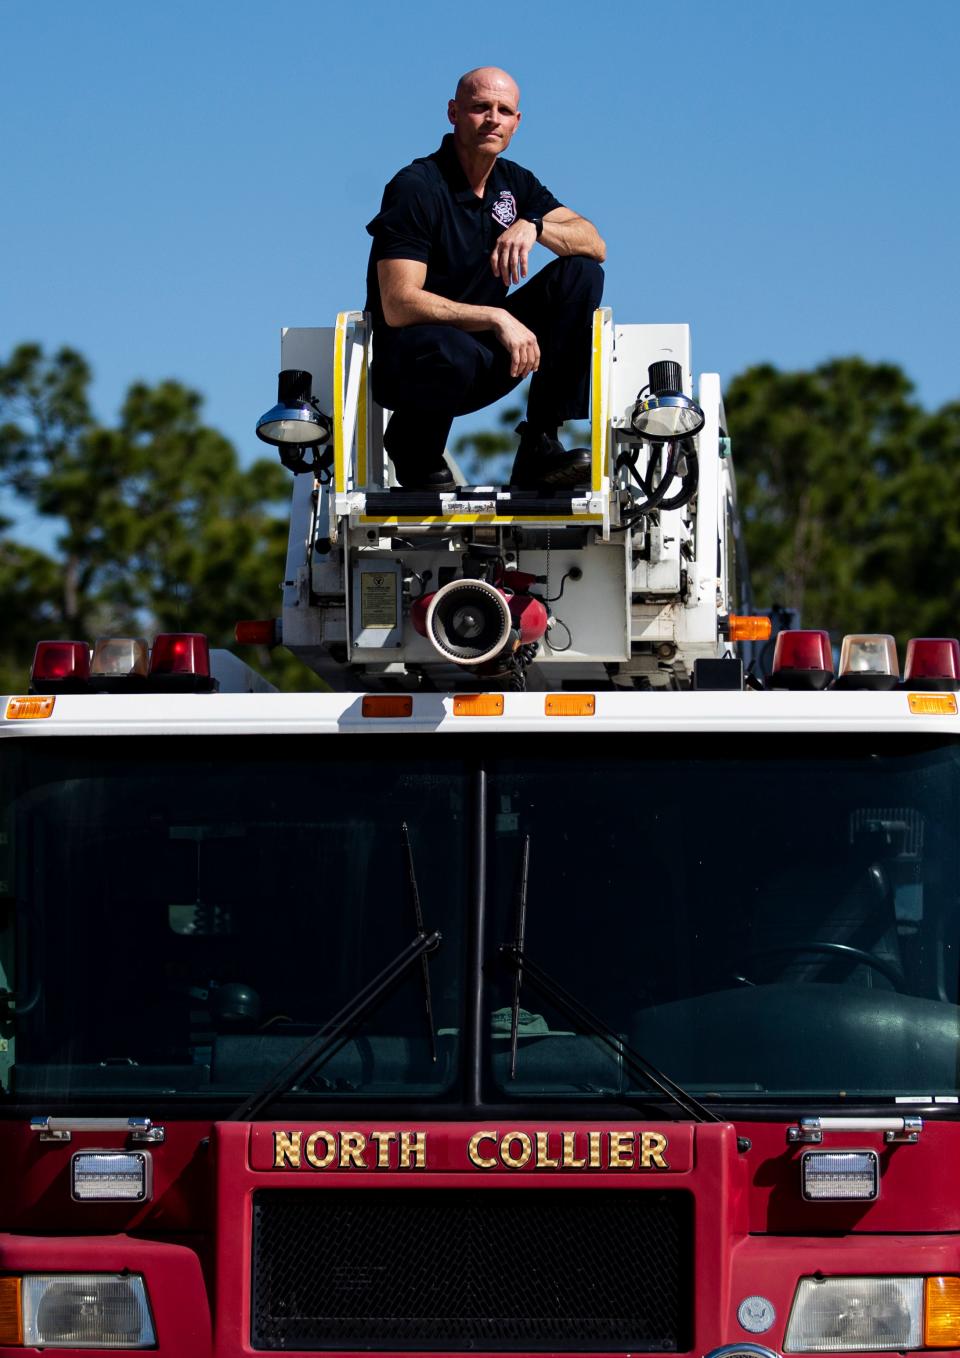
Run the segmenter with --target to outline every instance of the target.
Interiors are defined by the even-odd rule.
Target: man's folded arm
[[[430,324],[448,325],[466,332],[491,331],[510,356],[510,376],[521,378],[538,369],[540,358],[539,345],[535,334],[503,308],[459,303],[423,289],[428,267],[423,262],[401,259],[378,260],[377,267],[382,309],[387,325],[393,327]]]
[[[383,315],[388,326],[399,327],[421,324],[446,324],[465,331],[483,331],[496,329],[504,314],[501,308],[460,303],[424,289],[428,266],[420,261],[392,258],[377,261],[377,269]]]
[[[593,223],[566,207],[560,206],[544,214],[540,243],[559,256],[579,255],[604,263],[606,256],[606,246]]]

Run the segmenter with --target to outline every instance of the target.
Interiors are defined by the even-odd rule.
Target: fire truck
[[[439,494],[395,487],[368,381],[372,350],[365,316],[344,312],[332,328],[284,331],[278,401],[258,426],[295,474],[281,617],[239,625],[241,639],[285,645],[328,682],[329,692],[280,693],[200,635],[41,641],[25,691],[0,700],[3,803],[0,854],[0,1353],[154,1351],[171,1358],[229,1358],[262,1352],[679,1355],[879,1354],[960,1350],[960,720],[957,640],[915,638],[902,659],[886,635],[847,636],[836,655],[825,631],[787,629],[771,640],[748,604],[727,424],[717,376],[694,377],[685,325],[616,325],[606,309],[594,317],[589,484],[563,491],[463,484]]]

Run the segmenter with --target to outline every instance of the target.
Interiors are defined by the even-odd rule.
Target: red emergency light
[[[960,691],[960,642],[954,638],[915,638],[908,642],[903,683],[904,689]]]
[[[90,651],[87,643],[79,641],[40,641],[36,646],[31,675],[31,691],[38,693],[60,692],[84,689],[90,676]]]
[[[205,634],[158,634],[155,639],[150,659],[149,674],[151,678],[162,676],[187,676],[210,677],[209,645]]]
[[[772,670],[766,681],[768,687],[774,689],[817,690],[826,688],[834,678],[832,650],[828,632],[824,630],[786,630],[779,633],[776,639]]]

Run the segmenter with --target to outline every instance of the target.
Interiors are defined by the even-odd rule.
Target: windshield
[[[955,1096],[957,1092],[960,901],[958,846],[958,747],[923,745],[901,739],[761,736],[727,740],[699,736],[636,743],[617,757],[602,756],[595,745],[561,771],[556,759],[524,759],[501,764],[491,778],[498,934],[512,938],[521,838],[531,837],[524,949],[527,955],[608,1024],[611,1031],[700,1098]],[[500,1011],[506,1037],[494,1043],[493,1070],[502,1093],[624,1090],[636,1084],[610,1049],[572,1031],[568,1014],[545,1007],[535,989],[524,983],[516,1076],[508,1076],[509,1017]],[[502,1007],[511,1003],[513,980],[503,975],[497,996]]]
[[[7,804],[8,904],[17,921],[16,1034],[4,1082],[20,1101],[147,1093],[228,1099],[258,1088],[300,1051],[313,1033],[380,973],[418,934],[408,860],[412,854],[426,930],[440,930],[443,943],[429,956],[436,1061],[419,964],[326,1061],[298,1085],[302,1094],[441,1096],[457,1077],[466,907],[466,774],[457,760],[401,759],[398,751],[352,741],[345,759],[343,741],[201,740],[106,741],[7,741],[2,750]]]
[[[618,1048],[626,1043],[705,1103],[957,1097],[960,879],[957,845],[960,768],[955,744],[892,737],[561,735],[458,740],[447,736],[110,739],[7,739],[0,752],[4,821],[0,850],[0,980],[11,994],[0,1030],[0,1078],[8,1105],[45,1111],[71,1105],[191,1103],[227,1110],[264,1085],[418,935],[409,864],[412,857],[425,928],[443,937],[428,959],[431,1015],[420,962],[283,1099],[344,1105],[389,1101],[457,1106],[631,1103],[648,1095]],[[602,1021],[607,1042],[543,998],[530,976],[540,968]],[[515,978],[501,950],[516,941],[523,847],[529,841],[523,954],[537,967],[521,978],[515,1023]],[[479,1033],[466,1021],[479,994],[484,1017]]]

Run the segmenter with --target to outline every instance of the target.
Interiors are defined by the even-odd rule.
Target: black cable
[[[687,460],[688,469],[681,479],[681,489],[675,496],[662,500],[659,506],[660,510],[671,510],[681,507],[689,502],[698,489],[699,479],[699,462],[697,453],[691,442],[691,446],[683,449],[683,454]]]
[[[635,457],[632,462],[628,455],[622,454],[618,461],[618,465],[626,465],[648,498],[644,503],[631,506],[624,518],[625,525],[661,506],[674,479],[679,446],[675,441],[669,445],[669,452],[663,474],[657,488],[651,494],[647,489],[645,484],[635,469]]]
[[[548,645],[553,652],[557,654],[563,653],[570,649],[572,645],[572,634],[566,624],[560,618],[555,618],[552,624],[546,628],[545,637]],[[556,645],[549,639],[551,631],[557,626],[562,627],[566,633],[568,638],[567,644],[561,647]]]
[[[544,598],[543,602],[550,603],[560,600],[563,596],[564,588],[566,582],[574,573],[580,570],[574,567],[567,571],[562,578],[558,594],[554,596]],[[576,574],[576,578],[580,578],[580,574]]]

